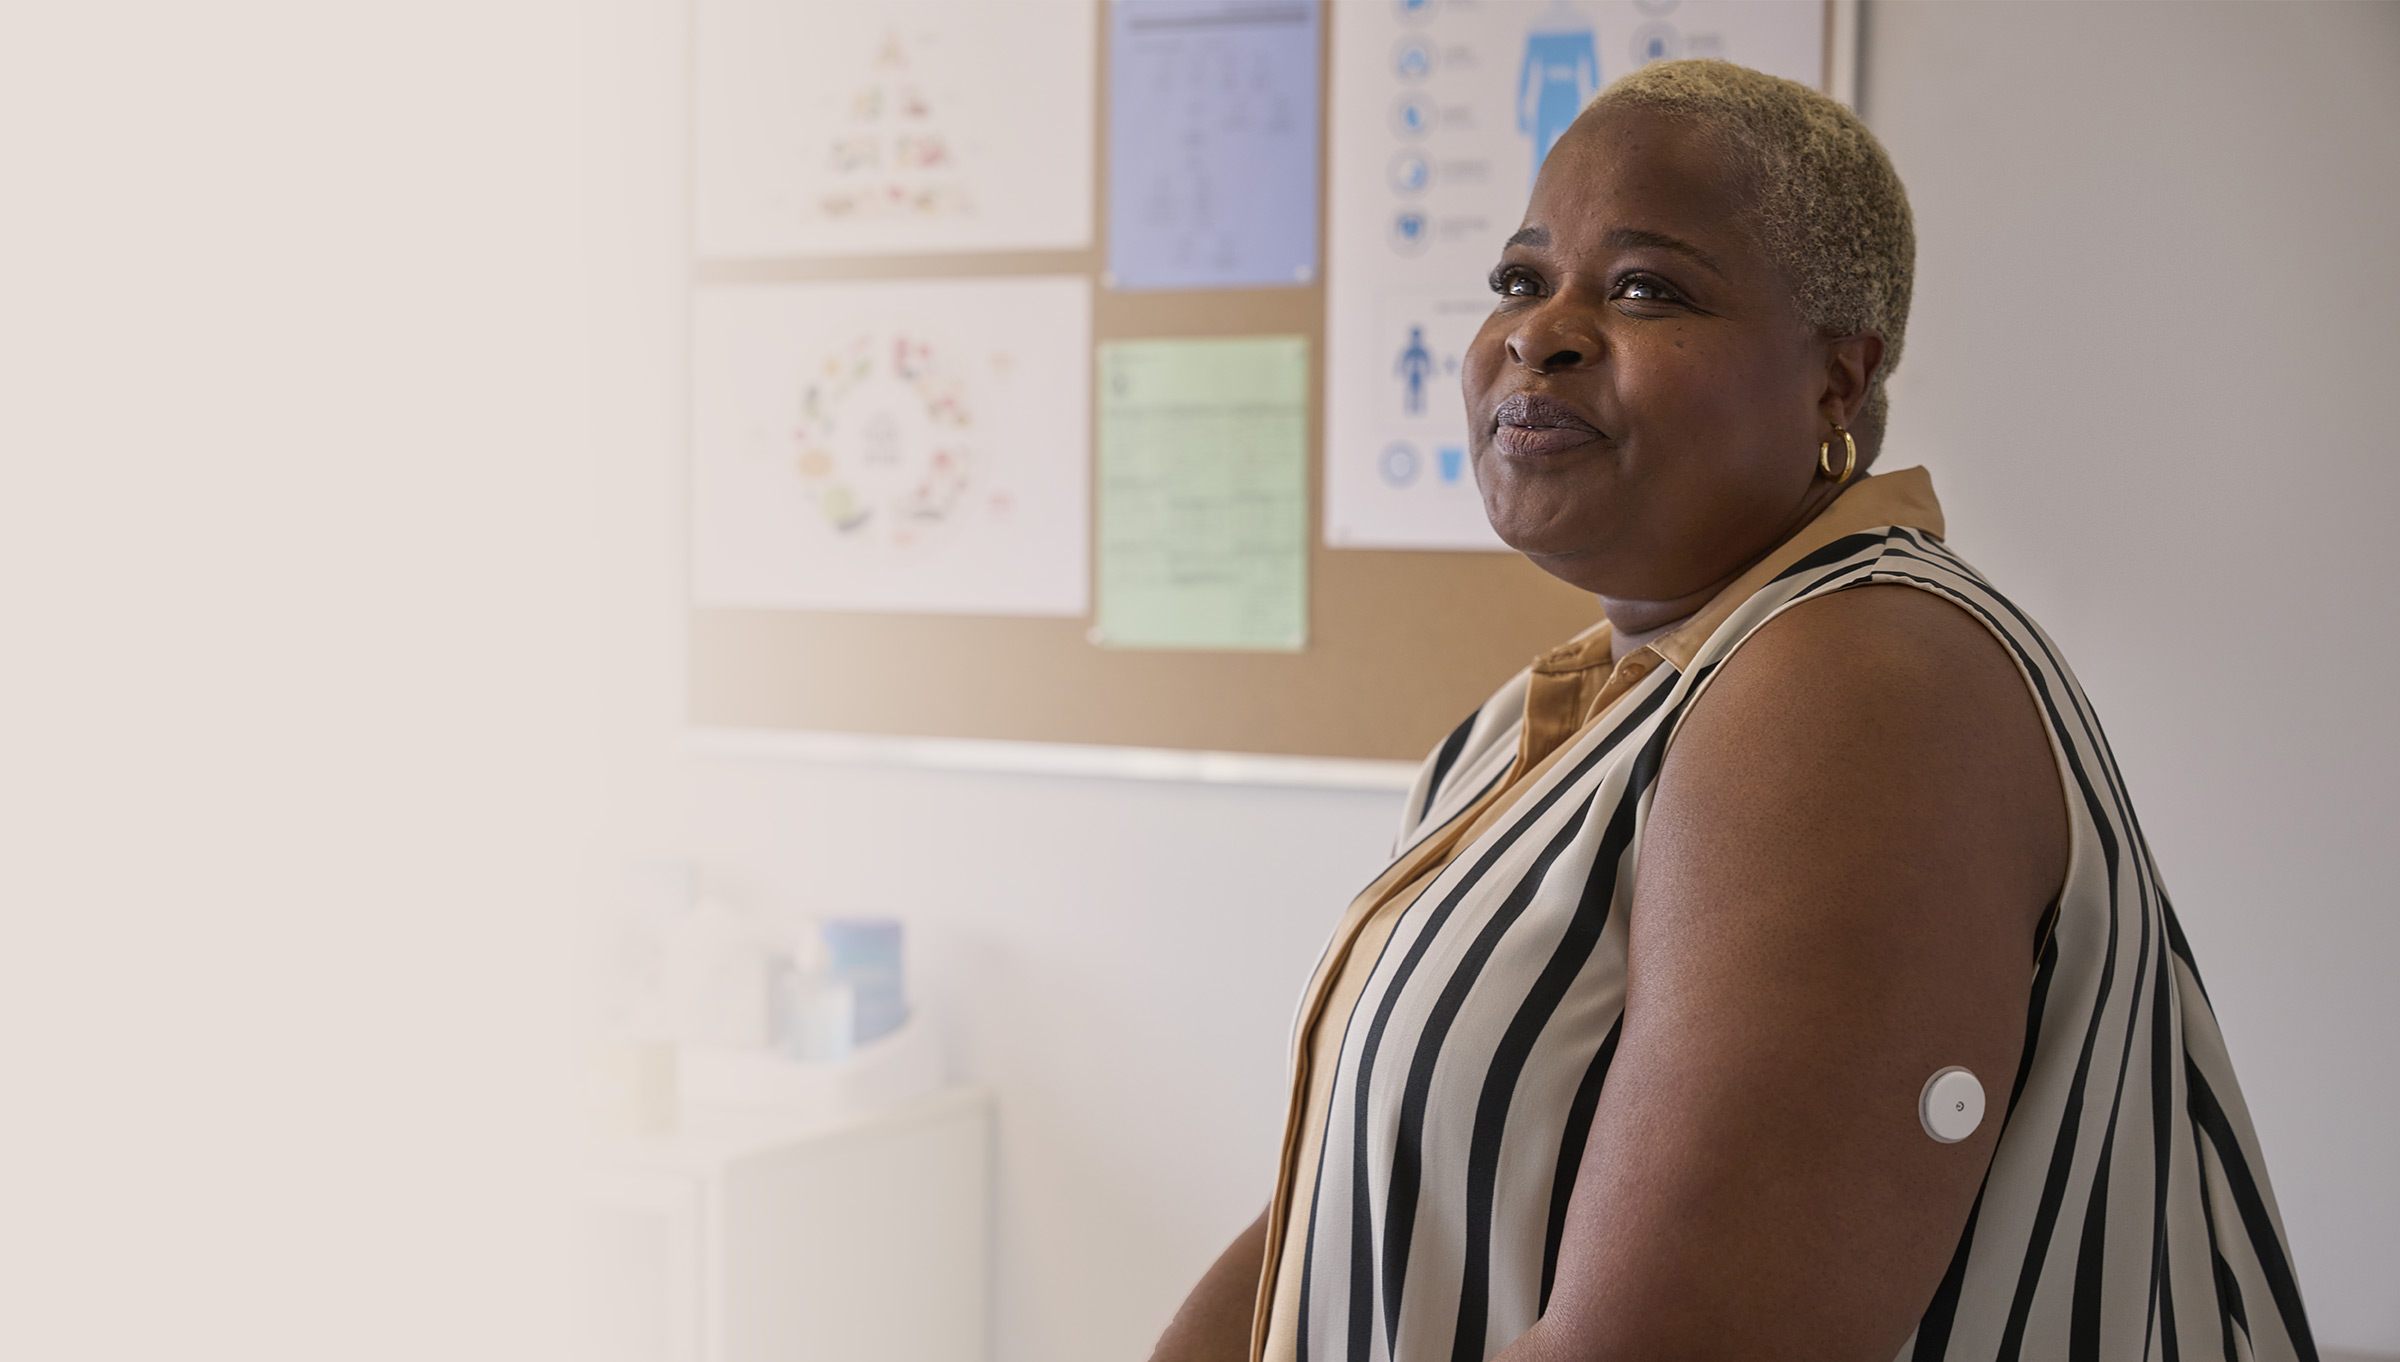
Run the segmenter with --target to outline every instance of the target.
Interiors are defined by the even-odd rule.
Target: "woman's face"
[[[1588,114],[1553,149],[1540,172],[1522,229],[1509,241],[1492,276],[1499,302],[1468,350],[1463,377],[1475,472],[1491,523],[1503,540],[1560,578],[1614,600],[1668,602],[1719,586],[1813,515],[1837,490],[1814,473],[1819,440],[1855,415],[1882,343],[1873,337],[1830,343],[1798,316],[1788,284],[1750,233],[1743,178],[1711,139],[1674,117],[1630,108]]]

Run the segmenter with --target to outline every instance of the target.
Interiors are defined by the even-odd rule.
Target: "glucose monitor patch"
[[[1922,1127],[1932,1139],[1945,1144],[1957,1143],[1971,1136],[1979,1126],[1985,1111],[1985,1094],[1980,1082],[1969,1070],[1957,1065],[1940,1069],[1928,1079],[1920,1093],[1919,1112]]]

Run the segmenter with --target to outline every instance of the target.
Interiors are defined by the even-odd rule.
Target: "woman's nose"
[[[1573,309],[1562,305],[1562,300],[1554,298],[1527,314],[1507,338],[1506,349],[1511,362],[1539,373],[1578,367],[1597,359],[1599,348],[1596,331]]]

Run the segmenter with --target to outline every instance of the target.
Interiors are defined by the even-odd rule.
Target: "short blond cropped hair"
[[[1880,436],[1889,404],[1883,382],[1899,363],[1911,301],[1915,250],[1913,220],[1904,188],[1884,148],[1851,109],[1807,86],[1724,61],[1696,59],[1651,63],[1616,80],[1591,102],[1590,110],[1635,106],[1689,119],[1721,138],[1750,174],[1755,188],[1755,227],[1768,256],[1790,281],[1801,317],[1831,336],[1876,331],[1887,343],[1859,422],[1863,430]]]

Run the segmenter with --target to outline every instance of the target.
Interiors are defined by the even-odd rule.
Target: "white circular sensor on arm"
[[[1928,1079],[1920,1093],[1919,1114],[1924,1131],[1935,1141],[1948,1144],[1964,1141],[1979,1127],[1985,1111],[1985,1094],[1981,1084],[1969,1070],[1957,1065],[1940,1069]]]

